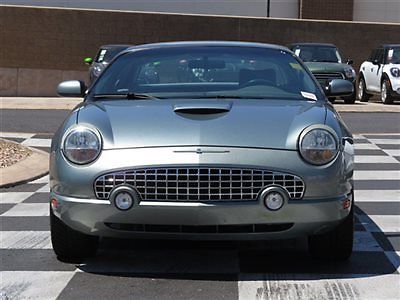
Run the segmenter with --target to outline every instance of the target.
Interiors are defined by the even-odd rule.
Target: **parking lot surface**
[[[339,263],[312,260],[308,255],[305,240],[278,241],[263,243],[178,242],[117,240],[106,239],[102,241],[98,255],[80,265],[58,262],[51,248],[49,225],[49,185],[47,176],[23,185],[1,190],[1,278],[1,299],[28,298],[53,299],[103,299],[107,298],[162,299],[400,299],[400,267],[400,134],[385,134],[359,134],[355,136],[356,159],[355,185],[356,219],[354,252],[349,262]],[[45,151],[49,150],[51,134],[21,134],[8,134],[7,138]]]

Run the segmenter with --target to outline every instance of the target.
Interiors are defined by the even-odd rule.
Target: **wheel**
[[[67,226],[58,218],[54,214],[50,207],[50,224],[51,238],[53,249],[56,254],[58,259],[65,262],[76,262],[74,263],[82,262],[84,259],[94,255],[97,251],[99,238],[98,237],[86,235],[71,229]]]
[[[357,98],[362,102],[368,102],[368,101],[370,97],[367,93],[366,90],[366,86],[365,81],[363,77],[360,77],[359,79],[357,93]]]
[[[345,96],[341,98],[344,100],[345,104],[354,104],[356,100],[356,92],[352,92],[354,93],[349,96]]]
[[[384,79],[381,85],[381,99],[384,104],[392,104],[393,102],[393,98],[390,93],[391,87],[390,83],[388,79]]]
[[[339,224],[334,230],[324,234],[318,235],[310,236],[308,241],[309,249],[311,256],[318,259],[333,260],[341,261],[346,260],[351,256],[353,247],[354,217],[354,210],[353,205],[349,214],[342,223]]]

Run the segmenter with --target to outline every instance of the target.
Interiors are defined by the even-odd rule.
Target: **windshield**
[[[114,47],[116,48],[106,49],[101,49],[98,54],[96,58],[95,62],[100,63],[105,62],[109,62],[119,53],[123,50],[127,48],[128,47]]]
[[[329,46],[301,45],[303,46],[295,46],[293,50],[297,56],[301,58],[305,62],[329,62],[342,63],[342,60],[337,48]]]
[[[109,66],[96,83],[91,91],[90,95],[114,95],[143,94],[158,98],[210,98],[227,97],[238,98],[311,99],[316,100],[321,96],[319,88],[303,67],[290,53],[276,49],[236,47],[178,47],[151,49],[144,49],[122,55]]]
[[[395,48],[391,49],[388,50],[388,55],[387,59],[388,63],[396,64],[400,64],[400,46],[399,48]]]

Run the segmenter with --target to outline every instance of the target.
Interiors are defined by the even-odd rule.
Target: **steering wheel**
[[[251,86],[259,85],[276,86],[276,84],[269,80],[265,79],[252,79],[242,84],[240,87],[243,88]]]

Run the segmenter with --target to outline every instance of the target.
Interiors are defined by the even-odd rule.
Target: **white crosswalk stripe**
[[[398,171],[361,171],[359,170],[354,172],[354,180],[400,180],[400,170]]]
[[[382,163],[398,163],[398,161],[394,158],[390,156],[382,156],[374,155],[376,156],[369,155],[371,156],[364,155],[366,156],[360,156],[360,155],[355,157],[355,163],[377,163],[375,164]]]

